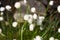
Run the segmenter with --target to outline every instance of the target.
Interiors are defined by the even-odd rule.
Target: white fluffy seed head
[[[31,10],[31,12],[34,12],[32,13],[36,12],[36,8],[34,7],[32,7]]]
[[[24,20],[28,21],[29,24],[31,24],[33,20],[32,21],[33,17],[34,16],[26,14],[24,17]]]
[[[0,35],[2,33],[2,29],[0,27]]]
[[[49,40],[54,40],[54,37],[50,37]]]
[[[57,11],[60,13],[60,5],[57,7]]]
[[[38,34],[38,36],[36,36],[35,40],[42,40],[42,36],[41,38]]]
[[[4,18],[2,17],[0,17],[0,21],[3,21]]]
[[[34,26],[34,24],[30,24],[29,29],[31,31],[35,30],[34,29],[35,24]]]
[[[45,18],[44,16],[39,16],[39,19],[37,21],[37,25],[41,25],[43,21]]]
[[[37,19],[37,14],[34,14],[33,17],[35,19]]]
[[[4,11],[6,9],[4,7],[0,7],[0,11]]]
[[[14,6],[14,7],[18,9],[18,7],[19,9],[21,5],[20,2],[16,2]]]
[[[58,32],[60,33],[60,28],[58,28]]]
[[[29,19],[29,15],[25,14],[27,15],[24,15],[24,20],[28,20]]]
[[[52,6],[54,3],[54,1],[50,1],[49,4],[50,5]]]
[[[17,24],[17,22],[13,22],[12,25],[13,27],[17,27],[18,22]]]
[[[10,5],[6,5],[5,7],[8,11],[9,9],[10,11],[11,7]]]
[[[40,40],[40,36],[36,36],[36,40]]]
[[[37,21],[37,25],[41,25],[42,24],[42,20],[41,22],[38,18]]]
[[[44,20],[46,18],[43,16],[39,16],[40,21],[41,20]]]

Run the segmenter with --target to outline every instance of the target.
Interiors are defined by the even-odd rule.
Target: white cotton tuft
[[[34,37],[34,40],[43,40],[41,36],[37,35],[35,39]]]
[[[31,12],[34,12],[32,13],[36,12],[36,8],[34,7],[32,7],[31,10]]]
[[[60,13],[60,5],[57,7],[57,11]]]
[[[41,25],[43,21],[45,18],[44,16],[39,16],[39,19],[37,21],[37,25]]]
[[[35,19],[37,19],[37,14],[34,14],[33,17]]]
[[[49,4],[50,5],[52,6],[54,3],[54,1],[50,1]]]
[[[4,11],[6,9],[4,7],[0,7],[0,11]]]
[[[13,27],[17,27],[18,22],[17,24],[17,22],[13,22],[12,25]]]
[[[54,37],[50,37],[49,40],[54,40]]]
[[[9,9],[10,11],[11,7],[10,5],[6,5],[5,7],[8,11]]]
[[[20,2],[16,2],[14,6],[14,7],[18,9],[18,7],[19,9],[21,5]]]
[[[60,33],[60,28],[58,28],[58,32]]]
[[[34,26],[34,24],[30,24],[29,29],[31,31],[35,30],[34,29],[35,24]]]
[[[29,19],[29,15],[25,14],[27,15],[24,15],[24,20],[28,20]]]

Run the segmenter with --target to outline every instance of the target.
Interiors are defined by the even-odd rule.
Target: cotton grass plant
[[[12,8],[10,5],[7,5],[5,7],[0,7],[0,38],[1,40],[60,40],[60,28],[58,27],[58,24],[59,24],[60,20],[58,20],[58,18],[56,17],[56,15],[53,14],[57,11],[53,12],[53,13],[51,13],[51,15],[47,17],[47,13],[49,9],[49,6],[53,6],[54,4],[53,3],[54,3],[54,1],[50,1],[46,9],[45,9],[46,10],[40,13],[43,13],[43,14],[39,14],[40,12],[37,11],[37,8],[35,6],[34,7],[30,7],[30,5],[29,5],[27,0],[19,1],[19,2],[17,2],[14,5],[15,8],[16,8],[16,10],[12,17],[11,16],[9,16],[9,12],[11,12],[11,8]],[[22,10],[21,8],[23,4],[24,7],[28,7],[26,8],[26,12],[24,12],[25,10],[22,13]],[[7,17],[4,17],[4,11],[7,10],[6,15]],[[60,13],[59,9],[60,10],[60,6],[57,7],[57,10]],[[10,15],[12,15],[11,13]],[[5,20],[5,18],[7,19]],[[39,9],[42,10],[42,9]],[[24,8],[23,8],[24,9]],[[53,17],[52,16],[53,16]],[[52,18],[51,18],[52,17]],[[6,21],[7,20],[7,21]]]

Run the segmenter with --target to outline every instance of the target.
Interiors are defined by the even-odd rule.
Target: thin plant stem
[[[21,29],[21,40],[23,40],[23,33],[25,29],[26,28],[24,28],[27,23],[26,21],[25,21]]]

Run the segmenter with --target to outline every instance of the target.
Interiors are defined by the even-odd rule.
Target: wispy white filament
[[[50,1],[49,4],[50,5],[52,6],[54,3],[54,1]]]

